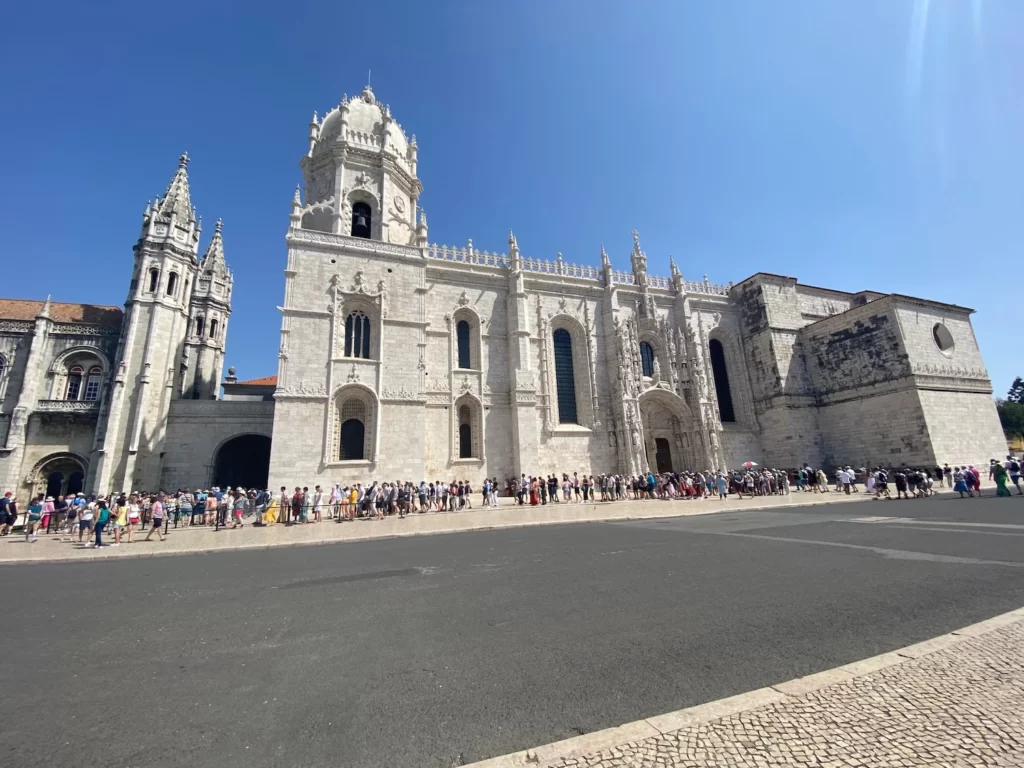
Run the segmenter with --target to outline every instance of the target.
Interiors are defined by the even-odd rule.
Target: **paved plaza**
[[[242,768],[338,768],[451,768],[532,750],[546,759],[561,757],[539,747],[641,721],[660,724],[616,743],[635,742],[641,765],[741,765],[748,754],[756,765],[820,765],[819,757],[840,756],[848,765],[897,765],[884,744],[910,762],[917,748],[935,765],[951,733],[987,758],[988,749],[1012,766],[1020,727],[1020,630],[1008,627],[983,639],[973,660],[938,655],[854,679],[801,696],[809,677],[922,643],[1024,606],[1024,499],[958,499],[942,496],[929,500],[725,510],[718,514],[624,519],[175,556],[0,565],[0,579],[7,587],[0,638],[9,660],[0,669],[0,755],[5,765],[31,768],[100,765]],[[766,688],[780,699],[758,702],[773,720],[721,710],[722,702]],[[707,706],[716,718],[666,726],[672,715]],[[618,759],[606,742],[583,752],[595,761]],[[334,526],[356,530],[391,524],[387,521]],[[773,727],[791,748],[767,743]],[[657,751],[677,749],[669,763],[658,763]],[[913,677],[915,667],[939,670],[923,680]],[[971,765],[959,752],[945,764]]]
[[[767,766],[892,768],[902,766],[1024,766],[1024,609],[983,624],[997,624],[939,638],[918,648],[905,649],[814,676],[681,712],[652,718],[617,729],[478,764],[478,768],[514,768],[519,765],[552,768],[644,768],[686,766],[736,768],[763,768]],[[594,752],[579,746],[614,739],[617,734],[631,739]],[[572,753],[563,759],[544,760],[542,754]],[[638,740],[644,728],[657,734]]]

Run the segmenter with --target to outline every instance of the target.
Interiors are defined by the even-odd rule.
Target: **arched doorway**
[[[658,473],[667,473],[673,471],[671,446],[668,439],[664,437],[655,437],[655,454],[657,470]]]
[[[43,493],[54,498],[60,495],[66,496],[75,494],[84,490],[85,467],[84,461],[74,454],[66,453],[47,457],[36,466],[33,494]]]
[[[266,489],[268,485],[271,444],[271,438],[265,435],[245,434],[229,439],[220,446],[215,457],[212,485],[222,488],[235,487]]]
[[[707,462],[700,445],[689,409],[679,396],[665,389],[653,388],[642,393],[639,402],[646,450],[644,456],[647,466],[659,472],[705,469]]]

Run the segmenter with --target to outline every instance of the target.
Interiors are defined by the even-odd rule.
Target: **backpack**
[[[1015,459],[1010,461],[1010,468],[1011,472],[1016,473],[1020,473],[1020,463]]]

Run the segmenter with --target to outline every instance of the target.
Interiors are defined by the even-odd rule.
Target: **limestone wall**
[[[246,434],[273,435],[275,403],[271,401],[256,402],[197,400],[173,400],[170,405],[165,444],[166,453],[164,457],[159,488],[169,491],[184,488],[208,488],[211,484],[218,448],[231,438]],[[146,486],[145,490],[153,490],[153,486]]]

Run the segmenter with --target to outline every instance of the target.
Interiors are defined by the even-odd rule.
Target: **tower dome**
[[[293,217],[302,229],[311,229],[402,244],[413,244],[416,239],[417,202],[423,189],[417,177],[418,152],[414,136],[410,139],[392,115],[389,106],[378,101],[368,84],[356,98],[346,96],[320,120],[315,112],[309,126],[309,149],[301,164],[305,181],[304,206],[293,207]]]

